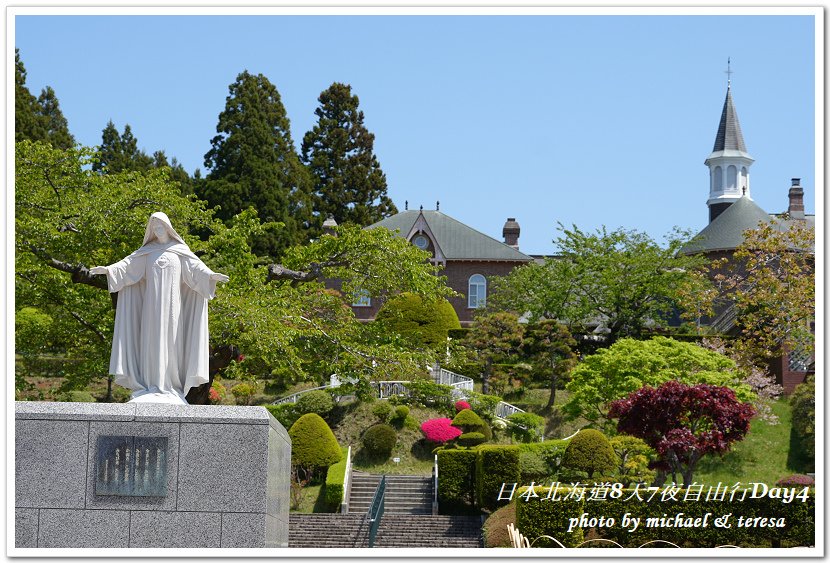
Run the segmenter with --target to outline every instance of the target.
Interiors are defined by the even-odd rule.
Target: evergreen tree
[[[138,149],[137,140],[133,134],[129,124],[125,125],[124,132],[120,134],[111,119],[102,132],[102,142],[99,152],[99,161],[93,164],[93,170],[98,172],[115,173],[126,171],[146,171],[153,167],[154,159]]]
[[[364,113],[358,109],[359,101],[357,95],[351,95],[351,86],[335,82],[318,97],[320,105],[315,111],[318,121],[316,126],[304,136],[302,147],[302,161],[307,165],[312,176],[315,214],[319,223],[331,215],[340,224],[348,222],[363,226],[369,225],[397,212],[396,208],[387,195],[386,178],[373,151],[374,135],[364,127]]]
[[[225,109],[219,115],[216,136],[211,140],[212,147],[205,156],[205,165],[210,171],[205,182],[197,183],[197,195],[213,206],[222,206],[216,215],[225,221],[249,207],[254,207],[262,220],[283,223],[283,228],[265,233],[254,240],[254,250],[257,254],[278,257],[288,246],[308,240],[308,228],[311,217],[308,176],[295,151],[289,128],[290,123],[276,87],[263,75],[253,75],[244,70],[229,88]]]
[[[47,140],[56,148],[65,149],[73,147],[75,143],[74,137],[70,134],[67,121],[60,108],[58,100],[53,89],[49,86],[44,88],[37,101],[39,114],[38,116],[46,133]]]
[[[19,51],[16,47],[15,52],[15,141],[27,140],[38,141],[47,141],[47,133],[44,122],[40,117],[39,105],[37,100],[26,87],[26,69],[20,57]]]

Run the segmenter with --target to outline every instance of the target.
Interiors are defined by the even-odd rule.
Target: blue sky
[[[601,226],[635,228],[660,239],[675,225],[697,231],[707,222],[708,171],[703,162],[712,149],[726,90],[726,58],[732,59],[732,93],[749,153],[756,159],[750,171],[752,198],[768,212],[785,211],[790,177],[801,177],[808,213],[815,211],[815,37],[813,17],[792,15],[608,16],[356,16],[16,16],[15,41],[28,72],[27,85],[36,96],[45,85],[53,86],[78,143],[97,145],[108,119],[121,130],[129,123],[146,153],[162,149],[192,172],[201,167],[231,83],[242,70],[263,74],[277,87],[287,110],[296,148],[314,123],[318,95],[334,81],[348,83],[359,98],[367,126],[375,135],[375,151],[388,180],[389,194],[398,207],[434,209],[437,199],[442,211],[498,239],[506,217],[516,217],[522,228],[520,249],[529,253],[552,253],[557,221],[592,231]]]

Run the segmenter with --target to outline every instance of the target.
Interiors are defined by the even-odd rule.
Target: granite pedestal
[[[60,548],[166,548],[243,548],[288,547],[291,441],[285,429],[262,407],[174,405],[16,402],[15,407],[15,547]],[[128,444],[114,454],[102,448],[113,441]],[[158,444],[151,451],[137,445],[146,443]],[[113,478],[121,488],[113,495]]]

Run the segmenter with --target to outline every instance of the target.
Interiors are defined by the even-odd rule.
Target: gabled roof
[[[743,138],[737,114],[734,108],[731,93],[731,88],[728,88],[714,145],[713,152],[726,151],[737,151],[746,153],[747,151]]]
[[[681,253],[688,254],[721,250],[732,250],[738,247],[744,240],[743,234],[746,230],[757,228],[761,222],[768,223],[771,216],[747,196],[743,196],[727,208],[710,223],[689,243],[681,249]]]
[[[531,257],[438,211],[430,210],[406,210],[367,227],[370,228],[383,227],[393,231],[397,230],[400,237],[408,237],[418,218],[422,215],[436,241],[435,241],[445,259],[450,260],[503,261],[532,261]]]

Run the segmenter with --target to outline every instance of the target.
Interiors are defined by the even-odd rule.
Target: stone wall
[[[15,547],[20,548],[128,548],[242,548],[287,547],[291,442],[286,430],[262,407],[16,402],[15,407]],[[97,451],[100,436],[166,439],[166,451],[144,461],[157,461],[160,492],[153,496],[103,495],[102,479],[109,479]],[[133,476],[149,474],[146,464],[141,470],[133,469]]]

